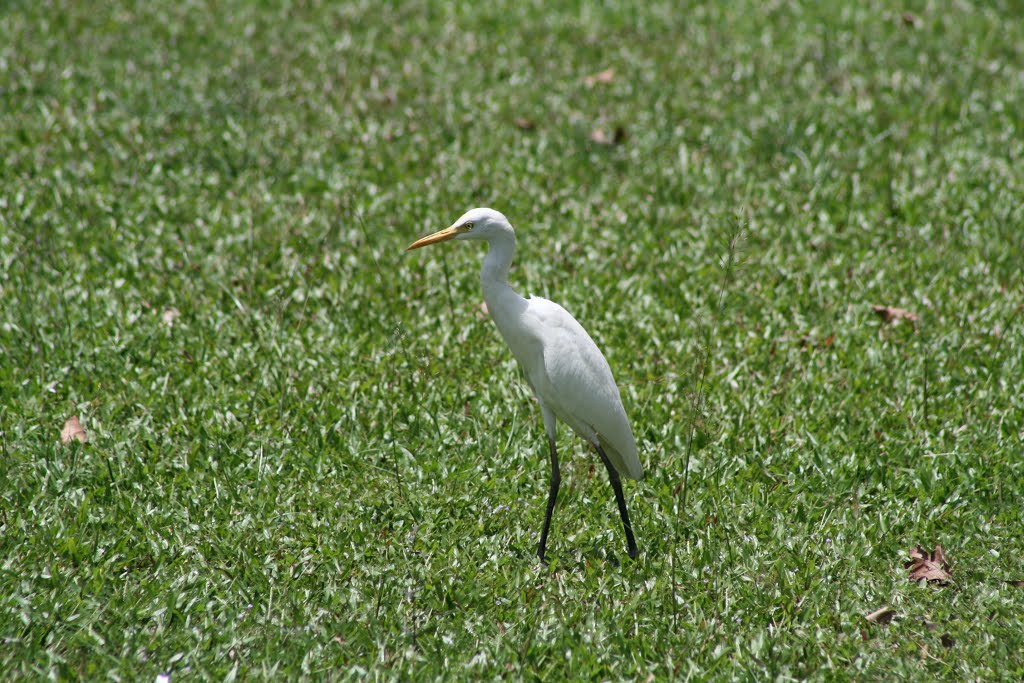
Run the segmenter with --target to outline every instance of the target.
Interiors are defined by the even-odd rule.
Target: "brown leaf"
[[[61,433],[61,442],[66,445],[76,439],[84,444],[87,440],[87,434],[77,415],[74,415],[67,419]]]
[[[593,87],[598,84],[609,84],[613,82],[615,77],[615,72],[613,68],[609,68],[602,71],[589,75],[584,78],[584,83],[589,87]]]
[[[1007,580],[1006,583],[1011,586],[1016,587],[1024,587],[1024,580]]]
[[[901,20],[904,26],[912,28],[917,28],[919,21],[917,16],[910,12],[904,12],[901,16]]]
[[[535,124],[532,120],[522,117],[518,117],[513,120],[514,125],[519,129],[528,131],[535,129]]]
[[[951,648],[955,645],[955,641],[947,632],[940,637],[940,641],[943,646],[947,648]]]
[[[908,571],[908,576],[911,581],[926,581],[943,585],[949,582],[951,578],[951,567],[944,555],[944,551],[939,545],[935,545],[935,550],[930,553],[919,545],[910,551],[910,560],[904,563]]]
[[[469,401],[467,400],[464,404],[464,416],[468,418],[470,417],[472,413],[471,410],[471,406]]]
[[[916,322],[919,320],[919,316],[905,309],[887,306],[873,305],[871,309],[886,323],[901,319]]]
[[[481,302],[476,308],[476,314],[480,319],[485,320],[489,318],[489,310],[487,306],[486,302]]]
[[[890,623],[897,614],[895,610],[887,606],[883,606],[883,607],[865,616],[865,619],[870,623],[877,623],[883,625]]]
[[[627,133],[624,127],[620,125],[615,127],[610,135],[604,128],[594,128],[590,134],[589,139],[598,144],[611,146],[621,144],[627,137]]]

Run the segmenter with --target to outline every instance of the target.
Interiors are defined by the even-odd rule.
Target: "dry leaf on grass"
[[[886,324],[895,320],[907,320],[913,322],[920,320],[918,315],[905,309],[887,306],[873,305],[872,309]]]
[[[870,623],[876,623],[884,625],[890,623],[897,614],[895,610],[887,606],[885,606],[865,616],[865,619]]]
[[[513,120],[514,125],[519,129],[528,131],[535,129],[535,124],[532,120],[522,117],[518,117]]]
[[[162,319],[165,325],[172,326],[176,320],[181,315],[179,310],[173,307],[165,307],[162,313]]]
[[[594,128],[590,134],[589,139],[598,144],[611,146],[620,144],[626,139],[627,134],[623,126],[616,126],[610,135],[604,128]]]
[[[87,434],[77,415],[74,415],[67,419],[61,433],[61,443],[67,444],[75,440],[85,443],[87,439]]]
[[[484,319],[489,319],[489,310],[487,306],[486,302],[481,302],[476,308],[476,314],[479,318]]]
[[[938,544],[931,553],[919,545],[910,551],[911,560],[905,562],[905,566],[908,570],[908,576],[910,580],[915,582],[924,581],[940,584],[947,584],[951,578],[951,567],[945,557],[943,549]]]
[[[614,82],[615,72],[613,68],[609,68],[593,74],[589,75],[584,78],[584,83],[589,87],[593,87],[598,84],[608,84]]]
[[[805,335],[800,338],[799,343],[801,349],[809,349],[807,348],[822,349],[833,346],[835,339],[835,335],[832,334],[822,340],[818,341],[809,335]]]

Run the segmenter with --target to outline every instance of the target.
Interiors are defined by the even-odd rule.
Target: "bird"
[[[502,213],[489,208],[473,208],[448,227],[418,239],[406,248],[406,252],[450,240],[471,240],[488,242],[488,250],[480,270],[480,280],[487,309],[499,332],[520,365],[540,407],[548,442],[551,472],[546,512],[537,551],[541,561],[545,562],[547,540],[561,480],[556,442],[558,420],[562,421],[593,447],[607,471],[624,528],[629,556],[636,560],[638,551],[623,492],[621,478],[640,480],[645,477],[632,429],[607,360],[583,326],[561,306],[547,299],[534,296],[525,299],[508,284],[508,276],[516,246],[515,230]]]

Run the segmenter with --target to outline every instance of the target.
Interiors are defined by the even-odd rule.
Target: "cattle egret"
[[[562,307],[546,299],[537,297],[524,298],[511,288],[507,280],[516,245],[513,227],[502,213],[487,208],[476,208],[466,213],[449,227],[422,238],[410,245],[406,251],[449,240],[482,240],[490,244],[480,274],[486,306],[500,333],[525,372],[526,378],[540,405],[549,445],[551,472],[548,502],[537,553],[544,562],[548,533],[560,483],[559,463],[556,448],[556,416],[593,446],[608,472],[626,535],[629,556],[635,559],[638,553],[622,490],[621,477],[639,480],[644,476],[632,430],[621,401],[620,394],[606,359],[583,327]]]

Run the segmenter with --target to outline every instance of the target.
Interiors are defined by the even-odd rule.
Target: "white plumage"
[[[509,315],[508,311],[515,306],[487,298],[488,307],[501,334],[524,369],[543,410],[549,410],[593,446],[603,446],[606,453],[620,475],[633,479],[642,479],[644,474],[638,455],[635,440],[608,363],[585,329],[560,305],[540,297],[522,298],[510,291],[527,305]]]
[[[450,227],[423,238],[409,246],[409,250],[451,239],[488,241],[489,249],[481,270],[481,283],[488,309],[499,331],[523,369],[540,404],[549,443],[552,473],[547,512],[538,551],[544,560],[547,535],[560,480],[555,442],[557,417],[593,446],[606,465],[626,532],[630,557],[636,557],[637,551],[621,488],[620,476],[641,480],[644,475],[633,434],[608,363],[585,329],[562,306],[541,297],[523,298],[509,286],[507,279],[515,248],[515,232],[505,216],[491,209],[477,208],[466,213]]]

